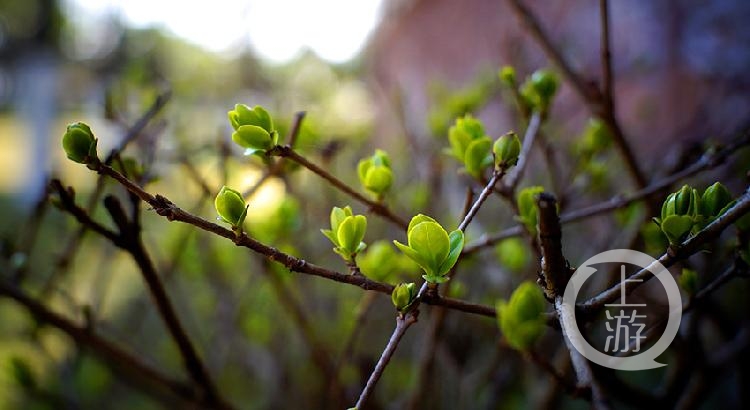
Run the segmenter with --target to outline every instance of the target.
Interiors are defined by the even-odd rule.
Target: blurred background
[[[266,106],[285,136],[296,111],[307,112],[297,144],[298,151],[357,188],[356,162],[381,147],[392,155],[395,183],[387,204],[403,217],[426,212],[450,227],[459,222],[467,186],[474,184],[442,150],[448,146],[447,130],[456,117],[469,112],[482,119],[490,137],[525,128],[510,94],[496,76],[501,65],[513,65],[520,79],[551,64],[505,0],[369,0],[172,2],[164,0],[0,0],[0,250],[4,275],[22,273],[22,287],[52,309],[80,323],[94,321],[97,332],[175,378],[184,378],[179,356],[145,290],[139,272],[128,256],[93,234],[81,234],[73,218],[39,204],[51,176],[75,188],[79,205],[105,191],[125,197],[113,183],[98,187],[96,174],[66,159],[59,142],[68,122],[90,123],[103,154],[116,147],[159,96],[169,100],[124,153],[140,162],[147,191],[163,194],[184,209],[213,221],[213,198],[224,183],[249,195],[248,231],[258,239],[305,259],[343,272],[346,268],[318,229],[326,228],[330,207],[351,204],[359,214],[366,210],[306,171],[290,168],[282,176],[262,179],[267,165],[231,143],[227,112],[237,103]],[[356,288],[293,274],[215,237],[143,211],[145,242],[185,325],[224,395],[239,408],[342,408],[353,403],[393,329],[393,310],[387,297],[371,296]],[[740,0],[611,1],[611,28],[617,114],[645,173],[655,180],[691,164],[710,144],[726,142],[750,113],[750,3]],[[542,372],[500,342],[494,321],[452,312],[438,320],[428,307],[407,335],[379,385],[372,408],[449,408],[588,407],[584,400],[570,398]],[[56,330],[39,326],[16,302],[0,298],[0,408],[164,408],[165,401],[141,389]],[[566,211],[635,190],[616,151],[610,148],[583,161],[576,154],[592,113],[567,83],[562,84],[545,126],[547,148],[534,150],[525,186],[542,184],[559,197]],[[580,0],[526,2],[572,67],[593,81],[600,81],[600,28],[598,3]],[[524,240],[503,243],[462,262],[462,275],[451,288],[455,296],[487,305],[506,297],[523,280],[536,278],[535,254]],[[613,214],[566,226],[564,251],[574,265],[597,252],[631,244],[648,226],[645,206],[637,204]],[[405,235],[372,215],[366,239],[370,246],[393,254],[387,267],[360,259],[364,273],[384,281],[418,280],[418,270],[401,260],[388,243]],[[746,378],[731,368],[695,404],[741,406],[747,393],[738,388]],[[468,233],[468,240],[515,225],[510,208],[500,201],[489,201]],[[746,152],[722,167],[692,179],[702,188],[719,178],[737,195],[745,188]],[[727,308],[735,324],[747,322],[746,281],[728,287],[717,304],[718,316]],[[690,266],[715,274],[726,262],[729,251],[719,246],[712,255],[699,255]],[[566,359],[557,333],[550,328],[541,347],[562,370]],[[665,376],[663,369],[626,381],[650,394]],[[336,370],[337,395],[311,355],[318,350]],[[107,212],[94,205],[92,216],[111,227]],[[650,252],[658,256],[664,249],[657,239]],[[422,359],[429,344],[433,359]]]

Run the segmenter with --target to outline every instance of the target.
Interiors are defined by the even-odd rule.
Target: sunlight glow
[[[136,27],[155,26],[163,27],[178,36],[213,51],[226,52],[249,43],[260,56],[276,63],[287,61],[309,48],[322,58],[332,62],[340,63],[355,57],[380,19],[381,0],[320,0],[316,1],[294,0],[214,0],[210,2],[176,2],[164,0],[70,0],[85,11],[97,15],[114,12],[119,14],[130,24]]]

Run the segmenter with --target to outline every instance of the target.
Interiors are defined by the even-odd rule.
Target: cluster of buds
[[[481,121],[468,114],[456,120],[455,124],[449,130],[449,138],[450,148],[447,152],[463,164],[466,172],[475,178],[480,178],[486,169],[492,165],[499,169],[507,169],[516,164],[521,150],[521,142],[518,136],[513,132],[509,132],[499,138],[493,143],[492,139],[485,134],[484,127]]]
[[[683,186],[680,190],[669,195],[662,205],[660,218],[653,218],[672,245],[679,245],[694,232],[714,220],[733,204],[732,195],[722,183],[716,182],[705,190],[702,196],[697,190],[687,185]]]
[[[265,153],[274,147],[278,144],[278,133],[275,129],[271,118],[268,112],[262,106],[256,106],[252,109],[243,104],[236,104],[234,110],[228,111],[228,117],[232,126],[235,130],[232,136],[232,140],[242,147],[246,148],[245,155],[251,155]]]

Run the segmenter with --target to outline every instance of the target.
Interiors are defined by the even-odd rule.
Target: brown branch
[[[58,180],[53,180],[50,187],[58,193],[61,208],[75,217],[82,225],[104,237],[114,245],[130,253],[140,270],[142,274],[156,306],[179,350],[182,355],[185,368],[194,380],[204,389],[209,402],[214,403],[216,407],[226,407],[219,395],[202,362],[179,320],[153,264],[140,238],[140,232],[135,224],[129,221],[118,200],[112,196],[106,196],[104,203],[120,232],[115,233],[91,219],[87,212],[75,204],[72,190],[66,190]]]
[[[601,388],[595,379],[588,361],[577,351],[570,340],[571,328],[574,324],[574,307],[564,304],[562,298],[566,286],[572,274],[572,271],[562,253],[561,241],[562,237],[555,199],[551,194],[542,193],[537,196],[538,224],[538,235],[542,256],[542,271],[540,280],[548,300],[554,301],[555,310],[558,315],[565,344],[569,351],[572,364],[576,374],[579,388],[590,389],[593,409],[607,409],[609,406]]]
[[[140,388],[145,392],[155,398],[162,401],[167,406],[172,406],[177,402],[208,406],[213,405],[192,386],[180,381],[172,380],[146,364],[142,362],[140,358],[125,351],[103,338],[92,332],[90,328],[84,326],[80,326],[50,310],[13,285],[0,280],[0,297],[6,297],[15,301],[25,308],[40,323],[52,326],[67,334],[77,345],[84,347],[98,358],[115,373],[122,375],[126,381]]]
[[[158,195],[154,196],[147,192],[115,170],[102,164],[98,164],[97,171],[111,177],[152,207],[155,212],[171,221],[177,221],[182,222],[233,241],[238,246],[247,248],[261,255],[274,262],[281,264],[291,271],[320,277],[337,282],[353,285],[366,290],[371,290],[390,295],[393,289],[392,285],[372,280],[362,275],[356,275],[346,274],[324,268],[280,251],[256,240],[243,233],[238,236],[235,232],[182,210],[164,196]],[[425,300],[426,304],[441,306],[451,309],[489,317],[496,317],[495,308],[451,298],[440,297]]]
[[[600,11],[601,31],[601,47],[602,79],[602,95],[604,103],[608,105],[608,110],[614,112],[614,98],[611,49],[610,40],[609,7],[608,0],[599,0]]]
[[[648,186],[629,195],[617,195],[605,201],[565,213],[560,216],[560,223],[565,224],[575,222],[596,216],[602,215],[614,210],[626,207],[633,203],[653,196],[680,181],[704,171],[725,164],[728,158],[739,149],[750,144],[750,126],[745,126],[738,132],[733,142],[718,151],[710,149],[694,163],[684,169],[652,183]],[[463,252],[464,256],[471,254],[484,248],[492,246],[505,239],[522,235],[524,231],[522,226],[517,225],[491,235],[484,235],[475,242],[466,246]]]
[[[418,310],[414,309],[403,315],[399,314],[396,320],[396,327],[390,338],[388,343],[369,378],[355,406],[358,410],[363,410],[366,403],[389,362],[399,343],[409,326],[417,322]]]
[[[408,226],[408,222],[395,214],[388,207],[382,203],[371,200],[362,195],[327,171],[298,154],[291,146],[277,146],[271,150],[269,154],[289,159],[306,168],[327,181],[333,186],[340,190],[359,202],[368,206],[369,211],[381,216],[389,221],[405,230]]]
[[[243,192],[243,196],[247,197],[252,195],[271,177],[281,175],[284,169],[284,160],[278,160],[272,164],[250,188]],[[296,112],[291,128],[287,137],[287,145],[293,148],[295,145],[301,129],[301,125],[306,115],[305,111]]]
[[[147,251],[144,246],[139,230],[128,220],[118,200],[112,196],[106,196],[104,203],[106,208],[119,228],[122,244],[118,246],[130,253],[132,257],[142,274],[158,311],[181,354],[185,368],[195,382],[203,388],[209,402],[216,403],[217,407],[222,407],[222,400],[206,368],[186,332],[167,294],[163,284]]]
[[[511,7],[531,35],[535,39],[549,59],[558,69],[589,108],[593,114],[605,121],[610,129],[615,143],[625,161],[625,165],[636,183],[638,188],[642,188],[648,185],[647,179],[640,168],[631,148],[620,126],[612,109],[613,105],[606,102],[600,90],[595,86],[589,86],[585,80],[579,73],[575,72],[552,42],[548,33],[545,32],[537,18],[521,0],[509,0]]]
[[[494,169],[491,178],[473,204],[459,225],[457,229],[463,232],[468,226],[476,215],[483,204],[489,196],[494,190],[497,183],[502,179],[505,174],[506,169]]]
[[[539,246],[541,247],[542,261],[540,282],[543,286],[546,297],[550,300],[554,300],[556,296],[562,295],[573,272],[570,268],[568,262],[563,256],[561,243],[562,235],[560,223],[557,211],[556,199],[551,194],[542,193],[537,196]]]
[[[601,98],[599,91],[594,87],[589,87],[584,80],[572,69],[570,65],[564,58],[555,45],[553,45],[549,35],[545,31],[536,17],[526,5],[520,0],[507,0],[513,11],[524,25],[531,36],[535,39],[549,59],[557,68],[568,81],[576,92],[585,102],[592,101],[599,101]]]
[[[733,206],[695,235],[687,240],[677,247],[672,247],[657,260],[660,264],[667,268],[679,261],[687,258],[702,249],[703,245],[714,240],[729,226],[745,214],[750,211],[750,188],[748,188]],[[597,312],[607,304],[616,300],[621,297],[620,288],[622,284],[618,283],[578,306],[587,314]],[[654,276],[648,266],[630,276],[624,286],[626,294],[630,293],[641,284],[646,282]],[[642,279],[642,282],[630,281],[633,279]]]
[[[525,133],[521,152],[519,156],[518,162],[508,176],[501,189],[501,191],[505,196],[509,197],[511,201],[514,201],[513,197],[516,189],[529,163],[529,157],[542,123],[542,115],[538,112],[534,112],[531,116]]]

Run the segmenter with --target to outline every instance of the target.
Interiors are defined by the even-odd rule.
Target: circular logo
[[[654,359],[666,350],[678,332],[682,314],[682,303],[679,289],[674,279],[669,272],[659,261],[644,253],[627,249],[616,249],[600,253],[588,259],[573,274],[564,292],[561,315],[568,311],[568,323],[573,324],[564,330],[575,349],[589,360],[602,366],[614,369],[632,371],[650,369],[665,366]],[[663,334],[651,348],[638,354],[626,357],[608,355],[597,350],[586,341],[579,330],[574,314],[577,295],[584,283],[597,269],[590,266],[603,263],[615,263],[635,265],[652,273],[665,289],[668,300],[669,312],[667,324]],[[625,352],[631,344],[635,347],[629,350],[634,353],[640,351],[640,340],[646,337],[642,335],[645,325],[637,322],[646,318],[646,314],[638,314],[638,309],[646,304],[626,304],[626,293],[624,289],[626,282],[640,281],[643,279],[626,279],[623,265],[621,265],[622,279],[620,283],[622,294],[620,303],[606,304],[607,307],[623,308],[613,317],[608,311],[606,329],[608,333],[605,351],[611,346],[614,353],[622,343],[625,347],[619,352]],[[624,308],[633,309],[627,315]]]

